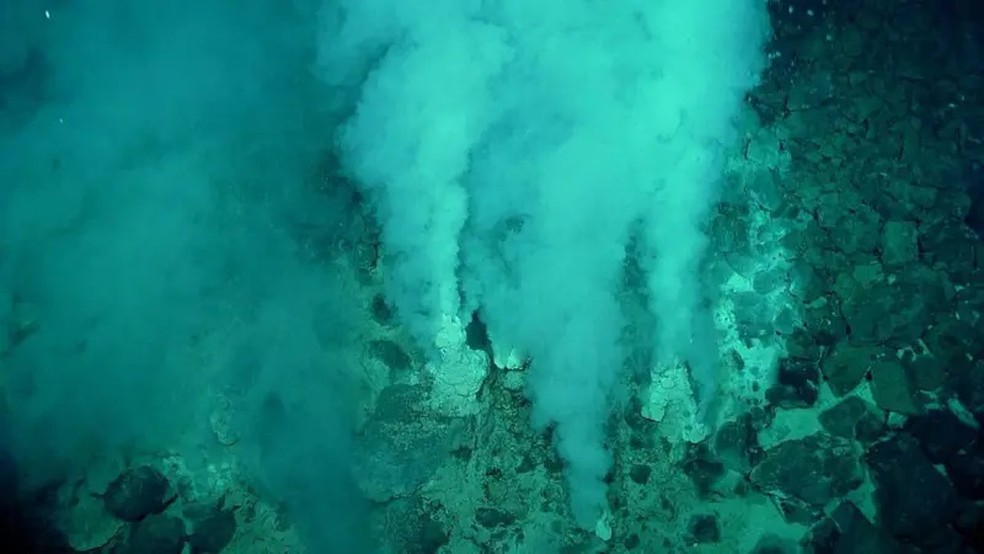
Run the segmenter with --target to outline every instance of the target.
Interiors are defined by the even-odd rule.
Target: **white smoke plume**
[[[709,346],[695,344],[701,278],[696,272],[707,242],[700,229],[715,196],[723,151],[735,137],[734,117],[765,63],[761,50],[769,27],[763,0],[627,1],[440,1],[421,4],[390,0],[341,0],[325,6],[320,55],[322,77],[350,96],[351,115],[339,136],[349,170],[375,198],[391,263],[389,294],[412,332],[425,346],[448,314],[459,315],[459,297],[479,309],[494,341],[519,348],[533,359],[530,380],[536,423],[555,426],[558,450],[567,462],[572,509],[580,524],[592,526],[605,504],[604,477],[610,466],[604,431],[610,393],[622,362],[617,340],[623,321],[616,298],[630,234],[642,222],[642,266],[649,271],[649,293],[660,328],[655,350],[660,359],[687,359],[701,384],[713,384],[713,359],[695,357]]]

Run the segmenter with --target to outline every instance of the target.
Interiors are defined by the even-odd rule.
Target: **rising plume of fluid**
[[[320,73],[346,99],[351,115],[339,135],[347,167],[375,201],[389,258],[388,293],[414,336],[426,346],[447,315],[465,308],[478,307],[495,343],[518,348],[533,359],[529,377],[536,424],[555,426],[557,447],[566,462],[573,513],[581,525],[592,526],[605,506],[604,477],[610,466],[604,426],[609,413],[609,398],[622,361],[617,338],[623,323],[617,298],[628,239],[641,228],[641,264],[647,271],[651,307],[660,325],[655,349],[662,360],[687,359],[700,383],[713,386],[714,364],[699,330],[700,277],[696,272],[707,242],[700,229],[714,198],[724,150],[736,136],[734,120],[747,90],[755,84],[764,62],[762,48],[769,25],[762,0],[635,1],[618,3],[503,0],[496,2],[442,0],[421,6],[396,0],[344,0],[326,5],[323,13]]]

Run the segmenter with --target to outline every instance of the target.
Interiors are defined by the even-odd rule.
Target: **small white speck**
[[[46,9],[45,8],[44,13],[46,19],[50,19],[51,17],[50,11]]]

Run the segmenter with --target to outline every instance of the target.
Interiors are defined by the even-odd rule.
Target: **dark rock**
[[[721,202],[717,207],[717,212],[713,218],[711,232],[716,245],[724,252],[742,252],[747,250],[750,243],[749,234],[749,224],[750,214],[747,202],[732,203],[728,202]]]
[[[643,464],[635,464],[630,470],[629,475],[632,481],[643,486],[648,483],[652,470],[650,466]]]
[[[757,339],[764,339],[774,332],[774,327],[772,323],[772,317],[773,309],[768,298],[752,291],[736,293],[733,300],[737,328],[741,338],[746,341]]]
[[[980,328],[968,321],[948,318],[936,323],[925,335],[925,342],[930,352],[951,364],[961,358],[965,359],[968,355],[972,358],[979,358],[984,352],[984,344],[981,340]]]
[[[692,517],[689,524],[689,534],[692,542],[698,544],[716,543],[720,541],[721,537],[719,528],[716,516],[711,514],[700,514]]]
[[[382,325],[388,325],[392,323],[394,319],[394,314],[392,309],[382,294],[378,294],[373,297],[371,304],[371,311],[373,319],[378,323]]]
[[[793,554],[799,551],[795,543],[771,535],[762,537],[756,544],[750,554]]]
[[[772,499],[784,521],[789,523],[807,526],[812,524],[819,520],[823,515],[822,510],[815,506],[808,504],[797,498],[790,497],[786,498],[779,496],[774,496]]]
[[[429,554],[437,552],[450,541],[450,536],[443,524],[432,517],[422,517],[417,519],[414,529],[414,535],[408,549],[408,554]]]
[[[202,519],[194,523],[193,531],[189,538],[189,542],[196,554],[217,554],[230,543],[236,531],[236,522],[235,515],[232,510],[215,510]]]
[[[463,445],[470,422],[462,418],[438,421],[413,418],[415,411],[413,400],[418,387],[404,387],[402,392],[395,391],[388,399],[384,408],[381,394],[376,412],[366,423],[354,450],[354,456],[361,469],[355,476],[358,484],[366,496],[373,501],[384,502],[399,496],[409,495],[430,478],[451,453]],[[386,390],[398,388],[390,385]]]
[[[701,497],[707,497],[714,486],[724,474],[725,468],[722,463],[711,459],[697,457],[689,459],[683,464],[683,470],[693,483]]]
[[[853,503],[846,501],[839,504],[830,515],[814,526],[806,536],[804,541],[808,552],[815,554],[919,554],[919,550],[900,543],[873,525]]]
[[[515,516],[505,511],[489,507],[480,507],[476,510],[475,517],[475,521],[480,525],[486,528],[505,527],[512,525],[516,520]]]
[[[920,405],[915,396],[905,371],[901,363],[895,359],[882,359],[873,363],[870,370],[872,398],[880,409],[910,415],[920,413]]]
[[[796,327],[786,338],[786,349],[789,356],[802,358],[819,359],[822,357],[823,353],[822,349],[818,347],[815,339],[806,328],[800,327]]]
[[[478,312],[473,312],[471,319],[466,327],[466,343],[471,349],[484,352],[488,355],[490,359],[493,358],[492,346],[486,323],[480,317]]]
[[[752,458],[755,458],[762,452],[758,442],[754,417],[750,414],[744,414],[737,419],[724,423],[714,437],[714,452],[724,465],[729,468],[743,473],[747,471],[754,462]]]
[[[911,302],[909,308],[919,308],[908,313],[912,315],[920,315],[924,317],[912,320],[911,325],[906,331],[910,336],[923,334],[928,327],[941,315],[952,313],[954,295],[955,291],[947,271],[919,262],[904,265],[892,274],[900,290],[918,298],[918,302]]]
[[[910,384],[915,392],[928,392],[935,391],[945,384],[947,375],[945,362],[934,355],[925,352],[918,355],[904,355],[900,359]]]
[[[370,342],[369,348],[374,357],[385,365],[391,370],[406,370],[412,367],[412,359],[408,353],[398,344],[390,340],[374,340]]]
[[[984,179],[978,178],[976,186],[970,188],[970,205],[967,214],[964,219],[964,224],[982,239],[984,239],[984,191]]]
[[[954,291],[954,310],[952,314],[953,319],[967,324],[974,329],[980,329],[984,322],[984,314],[980,309],[984,304],[984,271],[979,271],[970,276],[966,276],[961,288]],[[983,236],[977,256],[984,270],[984,238]],[[971,354],[976,355],[984,351],[984,345],[977,344],[976,350],[971,350]]]
[[[450,541],[450,535],[442,521],[442,510],[439,505],[424,501],[418,497],[396,499],[386,510],[384,537],[386,543],[392,546],[396,552],[411,554],[432,554],[439,551]]]
[[[883,434],[886,428],[883,416],[872,406],[868,403],[855,396],[850,396],[820,414],[819,420],[824,429],[833,436],[849,439],[855,439],[865,442],[871,442]]]
[[[953,361],[949,367],[949,373],[946,385],[947,392],[957,397],[961,403],[965,407],[976,417],[979,422],[984,422],[984,359],[969,360],[963,359]]]
[[[815,343],[825,346],[833,345],[847,336],[847,326],[839,306],[831,297],[822,297],[804,306],[802,315],[804,324],[812,336]]]
[[[854,346],[845,341],[841,341],[836,345],[831,353],[822,361],[821,370],[832,392],[837,396],[843,396],[850,392],[862,382],[875,360],[885,354],[881,348],[872,346],[864,347]]]
[[[861,205],[851,213],[844,214],[843,217],[832,218],[829,224],[824,224],[829,230],[832,241],[841,252],[850,255],[873,252],[880,246],[881,238],[880,228],[882,224],[880,217],[871,207]],[[828,205],[836,205],[840,199],[835,197]]]
[[[387,423],[397,423],[413,421],[417,417],[420,403],[424,397],[424,392],[421,387],[405,384],[393,384],[382,389],[377,397],[376,406],[373,416],[375,420]]]
[[[803,551],[813,554],[833,554],[841,541],[841,533],[834,522],[829,518],[824,518],[814,524],[806,534],[802,537]]]
[[[881,526],[899,539],[922,546],[935,547],[949,542],[947,524],[956,515],[959,505],[957,494],[949,480],[937,470],[923,452],[917,440],[909,434],[898,434],[871,447],[865,457],[875,486],[874,498]]]
[[[971,446],[957,453],[950,458],[945,465],[947,474],[950,478],[959,494],[964,497],[975,501],[984,500],[984,443],[977,441]]]
[[[954,529],[963,537],[964,543],[972,547],[976,547],[976,552],[982,551],[984,543],[984,505],[976,504],[968,504],[964,506],[954,523]]]
[[[753,171],[746,185],[753,202],[765,212],[773,214],[782,213],[790,207],[790,201],[782,186],[782,178],[778,169]],[[780,140],[772,140],[754,141],[764,143],[761,147],[764,152],[773,147],[776,151],[782,151],[782,144]]]
[[[120,550],[113,554],[181,554],[184,546],[185,538],[184,526],[181,520],[173,517],[161,515],[152,515],[135,524],[127,541]]]
[[[882,260],[886,265],[897,266],[914,262],[918,257],[918,228],[916,224],[908,221],[887,221],[883,228],[882,239]]]
[[[786,279],[787,279],[785,269],[775,268],[775,269],[757,272],[752,280],[752,286],[755,293],[767,295],[779,290],[787,285]]]
[[[744,276],[752,276],[758,267],[755,257],[735,252],[725,252],[724,257],[725,266],[735,273]],[[746,319],[740,311],[736,315],[743,320]],[[744,328],[738,330],[744,337],[746,333]]]
[[[798,499],[809,507],[820,508],[832,499],[847,493],[861,484],[861,473],[856,450],[850,441],[824,434],[816,434],[800,439],[783,442],[766,451],[763,460],[751,471],[750,478],[753,484],[774,497]]]
[[[642,403],[640,399],[633,397],[626,404],[623,414],[623,420],[630,429],[636,432],[643,433],[651,428],[653,422],[642,415]]]
[[[165,507],[165,498],[168,490],[169,484],[165,476],[155,469],[148,466],[143,466],[127,470],[111,483],[102,498],[109,513],[125,521],[138,521],[151,514],[161,512]]]
[[[851,344],[860,345],[890,344],[904,346],[917,342],[925,330],[931,326],[937,306],[935,299],[923,295],[924,283],[895,282],[874,284],[868,290],[857,290],[844,299],[843,309],[844,317],[851,327]]]
[[[758,115],[764,125],[772,125],[783,117],[785,110],[785,96],[778,94],[769,94],[765,91],[760,91],[756,88],[756,94],[749,94],[749,103]]]
[[[910,417],[905,423],[903,429],[916,438],[929,461],[935,464],[943,463],[953,458],[958,452],[969,447],[974,441],[977,436],[977,430],[963,422],[949,410],[936,409],[921,415]]]
[[[782,408],[805,408],[814,405],[818,397],[820,372],[817,363],[813,360],[802,358],[791,358],[787,357],[780,361],[778,372],[777,381],[766,393],[766,399],[772,404]]]
[[[954,222],[948,219],[935,224],[927,225],[920,228],[920,240],[922,248],[925,254],[924,259],[933,264],[939,264],[947,268],[953,273],[965,273],[974,268],[975,260],[973,254],[976,244],[980,243],[980,238],[965,226]]]
[[[884,418],[879,414],[875,414],[872,412],[864,416],[859,420],[855,429],[856,436],[855,439],[864,444],[870,443],[882,438],[888,429]]]

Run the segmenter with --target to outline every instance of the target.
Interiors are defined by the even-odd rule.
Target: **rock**
[[[971,360],[954,358],[948,369],[949,374],[946,385],[949,394],[957,397],[963,406],[973,413],[979,422],[984,426],[984,359]]]
[[[388,544],[392,545],[396,552],[411,554],[432,554],[440,551],[450,542],[450,534],[443,523],[440,510],[416,496],[394,501],[385,511],[382,531]]]
[[[843,299],[843,314],[851,329],[850,340],[853,345],[889,345],[895,347],[907,347],[917,343],[935,321],[940,311],[946,308],[943,286],[937,274],[930,275],[921,270],[904,272],[898,281],[876,283],[864,290],[857,284],[839,291]]]
[[[638,534],[632,533],[625,537],[623,542],[623,546],[626,551],[631,551],[635,549],[640,546],[641,540]]]
[[[923,414],[914,416],[908,419],[902,429],[916,438],[929,461],[935,464],[940,464],[949,461],[960,452],[970,447],[974,442],[978,434],[977,430],[960,420],[953,412],[943,409],[935,409]]]
[[[923,248],[924,254],[923,258],[930,264],[943,266],[952,274],[958,275],[971,273],[976,265],[974,253],[980,242],[980,238],[965,226],[946,219],[936,224],[924,225],[920,227],[920,243]]]
[[[982,345],[980,328],[970,322],[950,317],[938,322],[926,333],[925,341],[930,353],[951,363],[960,359],[966,359],[967,355],[977,358],[984,352],[984,345]]]
[[[717,432],[714,438],[714,454],[718,457],[725,467],[744,473],[758,460],[762,451],[758,441],[755,415],[751,414],[744,414],[735,420],[725,422]]]
[[[392,324],[394,320],[394,314],[393,310],[382,294],[376,294],[371,301],[370,310],[373,320],[382,325],[387,326]]]
[[[901,358],[902,364],[911,385],[915,391],[928,392],[935,391],[945,384],[947,376],[945,364],[942,360],[931,354],[924,352],[919,354],[905,355]]]
[[[229,544],[235,534],[237,522],[233,510],[215,510],[193,524],[193,531],[188,540],[195,554],[218,554]]]
[[[821,554],[920,554],[917,549],[900,543],[873,525],[853,503],[844,500],[831,513],[829,517],[825,518],[811,529],[804,539],[806,551]]]
[[[880,236],[881,218],[875,211],[868,206],[863,204],[856,207],[853,212],[829,222],[828,228],[833,242],[840,251],[851,256],[874,251],[880,244]]]
[[[762,460],[752,471],[749,477],[753,483],[768,494],[779,497],[791,497],[799,500],[809,507],[820,508],[836,497],[843,495],[859,486],[861,482],[861,472],[856,449],[850,441],[821,433],[800,439],[783,442],[765,452]]]
[[[914,397],[907,377],[901,363],[894,359],[883,359],[874,363],[871,368],[871,387],[873,399],[878,406],[885,410],[910,415],[919,413],[920,408]]]
[[[772,404],[782,408],[806,408],[815,404],[819,395],[818,389],[820,374],[817,362],[809,359],[786,357],[780,361],[776,383],[766,391],[766,399]]]
[[[984,500],[984,444],[979,440],[952,456],[945,465],[947,474],[955,486],[957,491],[962,497],[975,501]]]
[[[507,527],[513,524],[516,520],[515,516],[505,511],[489,507],[480,507],[476,510],[475,517],[475,521],[481,526],[486,528]]]
[[[830,98],[832,93],[832,87],[828,76],[818,73],[809,76],[805,76],[801,79],[794,82],[793,86],[789,89],[789,93],[787,101],[787,109],[794,111],[799,111],[810,110],[818,107]]]
[[[951,483],[932,463],[925,455],[914,437],[905,433],[896,435],[871,447],[865,457],[875,487],[874,498],[880,524],[894,536],[904,541],[923,546],[937,546],[948,541],[948,524],[958,513],[959,503],[957,495]]]
[[[847,327],[839,306],[830,297],[822,297],[804,306],[802,315],[804,325],[809,331],[815,343],[826,346],[834,344],[847,335]]]
[[[771,316],[773,311],[773,307],[765,296],[750,291],[736,293],[732,298],[738,332],[743,340],[765,339],[769,334],[774,333]]]
[[[867,38],[861,30],[855,26],[845,26],[840,33],[840,47],[844,55],[850,58],[855,58],[860,56],[864,53],[866,46]]]
[[[109,485],[103,497],[107,510],[116,517],[126,521],[138,521],[151,514],[161,512],[165,507],[165,497],[168,490],[169,484],[165,476],[155,469],[148,466],[142,466],[125,471]]]
[[[964,507],[954,524],[954,528],[964,537],[966,542],[971,545],[978,545],[978,552],[980,548],[979,545],[984,544],[984,505],[975,504],[971,504]]]
[[[793,554],[799,551],[795,542],[789,541],[776,536],[767,535],[759,539],[750,554]]]
[[[652,470],[650,466],[643,464],[635,464],[630,470],[629,475],[631,480],[637,484],[644,485],[648,483]]]
[[[836,345],[831,353],[821,362],[821,369],[826,381],[833,393],[837,396],[844,396],[860,384],[876,359],[883,355],[883,351],[880,347],[868,346],[856,347],[846,341],[841,341]]]
[[[354,455],[357,461],[355,475],[356,481],[367,498],[381,503],[397,497],[409,495],[430,478],[452,452],[462,445],[468,429],[468,422],[463,419],[445,419],[420,417],[415,402],[419,391],[409,386],[390,386],[380,396],[376,411],[364,426],[361,438],[356,447]]]
[[[711,514],[699,514],[692,516],[688,528],[690,544],[699,544],[718,543],[721,539],[721,535],[716,515]]]
[[[687,449],[685,458],[681,465],[682,470],[690,479],[702,499],[709,496],[714,486],[725,475],[725,465],[712,457],[705,443],[690,445]]]
[[[884,282],[885,278],[884,269],[882,265],[876,261],[869,261],[854,266],[851,274],[856,284],[863,288],[867,289]]]
[[[914,223],[901,221],[890,221],[885,223],[882,235],[882,262],[889,266],[898,266],[915,261],[919,256],[918,241],[918,229]]]
[[[414,522],[412,540],[406,545],[408,554],[429,554],[440,551],[442,547],[450,541],[449,533],[443,524],[439,521],[426,515],[421,515]]]
[[[886,429],[884,418],[873,406],[855,396],[850,396],[820,414],[819,420],[824,429],[833,436],[849,439],[855,439],[865,442],[871,442],[880,436]]]
[[[59,529],[64,533],[67,543],[74,549],[81,552],[92,551],[109,544],[113,538],[121,534],[124,522],[108,513],[104,503],[95,495],[85,491],[77,497],[70,510],[59,510],[57,525]]]
[[[752,286],[755,293],[763,295],[767,295],[777,291],[787,286],[787,278],[785,268],[774,268],[768,270],[756,272],[752,280]]]
[[[161,515],[152,515],[135,524],[126,543],[114,554],[181,554],[185,544],[185,532],[183,522],[179,519],[173,517]]]
[[[369,348],[372,356],[385,365],[389,370],[393,371],[408,370],[412,368],[413,362],[409,354],[399,345],[393,341],[389,340],[374,340],[369,343]]]

